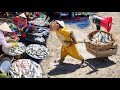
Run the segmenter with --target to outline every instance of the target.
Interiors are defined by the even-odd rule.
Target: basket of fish
[[[97,46],[98,47],[104,47],[113,46],[113,45],[115,41],[115,39],[113,35],[107,32],[103,31],[94,31],[88,35],[88,37],[90,41],[91,47],[94,48]]]
[[[49,54],[48,49],[43,45],[35,44],[31,44],[27,46],[29,47],[26,48],[26,52],[27,54],[30,58],[31,59],[36,61],[39,60],[45,59]],[[38,63],[39,63],[39,62],[38,61]]]
[[[40,65],[33,61],[29,59],[20,59],[18,60],[13,62],[8,73],[8,76],[11,78],[42,78],[43,77],[42,72],[42,67]]]
[[[106,57],[110,56],[115,55],[117,54],[118,46],[119,45],[115,45],[107,47],[96,47],[95,49],[91,48],[89,44],[87,43],[86,42],[86,47],[87,51],[88,51],[97,58],[102,57]]]
[[[8,49],[3,46],[2,49],[3,52],[8,55],[11,56],[15,57],[15,59],[17,59],[24,58],[26,47],[23,43],[19,42],[18,41],[18,46],[17,47],[13,47]]]
[[[115,39],[112,34],[109,33],[104,31],[95,31],[93,32],[88,35],[89,41],[90,42],[85,42],[86,48],[87,50],[91,52],[91,53],[97,57],[105,57],[109,56],[114,55],[117,53],[117,49],[118,45],[116,44],[115,43]]]

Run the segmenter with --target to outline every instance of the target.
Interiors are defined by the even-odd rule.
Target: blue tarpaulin
[[[78,26],[82,29],[87,28],[90,24],[91,23],[89,19],[85,20],[83,22],[75,21],[71,20],[64,23],[75,25]]]

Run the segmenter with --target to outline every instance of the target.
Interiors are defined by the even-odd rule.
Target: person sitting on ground
[[[23,29],[27,28],[27,18],[24,13],[20,14],[19,17],[21,19],[18,19],[17,26],[20,31],[23,31]]]
[[[32,29],[32,25],[30,24],[28,24],[27,18],[24,13],[20,14],[19,17],[21,19],[18,19],[17,25],[19,32],[20,41],[24,43],[25,43],[25,39],[26,35],[27,32]]]
[[[73,31],[71,31],[66,28],[65,29],[65,25],[63,21],[55,20],[56,21],[52,21],[50,24],[50,30],[56,32],[56,34],[58,38],[61,42],[62,44],[61,53],[61,57],[59,61],[58,62],[60,64],[62,64],[65,59],[66,56],[69,55],[74,58],[82,61],[82,62],[80,66],[84,63],[84,59],[80,54],[78,51],[77,47],[76,46],[77,42],[73,33]],[[58,61],[54,61],[56,62]]]
[[[24,13],[23,13],[19,15],[20,19],[18,19],[17,25],[18,29],[22,34],[21,33],[21,37],[24,37],[22,38],[26,37],[26,33],[30,28],[31,30],[31,25],[29,23],[28,25],[27,18]]]
[[[5,48],[9,48],[18,46],[18,44],[16,43],[6,43],[12,41],[9,39],[6,41],[4,34],[6,32],[12,32],[12,31],[9,27],[9,26],[6,22],[0,25],[0,44],[2,44]]]

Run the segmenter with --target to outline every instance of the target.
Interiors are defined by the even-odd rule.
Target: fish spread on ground
[[[38,42],[45,42],[45,39],[42,37],[36,37],[34,40]]]

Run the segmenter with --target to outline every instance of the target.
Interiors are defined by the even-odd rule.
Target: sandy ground
[[[60,56],[60,50],[62,45],[56,36],[54,32],[51,32],[47,41],[47,46],[49,50],[50,54],[50,56],[41,62],[41,66],[43,67],[44,78],[119,78],[120,76],[120,28],[120,12],[100,12],[96,14],[103,16],[103,17],[112,16],[113,18],[113,25],[111,30],[110,33],[112,33],[115,37],[117,41],[116,41],[118,45],[118,50],[116,55],[110,56],[105,60],[99,60],[95,58],[96,59],[88,59],[92,57],[91,54],[86,53],[85,47],[81,47],[83,44],[77,44],[78,48],[80,47],[80,52],[87,61],[96,68],[98,69],[98,71],[90,73],[93,70],[88,66],[83,68],[79,68],[79,63],[80,65],[81,61],[75,59],[69,56],[67,56],[64,62],[67,64],[62,65],[54,66],[55,63],[54,62],[55,60],[59,60]],[[79,27],[72,25],[66,24],[66,27],[70,29],[74,32],[77,39],[77,41],[82,41],[87,38],[87,35],[91,32],[95,30],[96,30],[96,28],[95,24],[91,23],[92,24],[88,27],[84,29],[80,29]],[[104,29],[103,27],[102,29]]]

